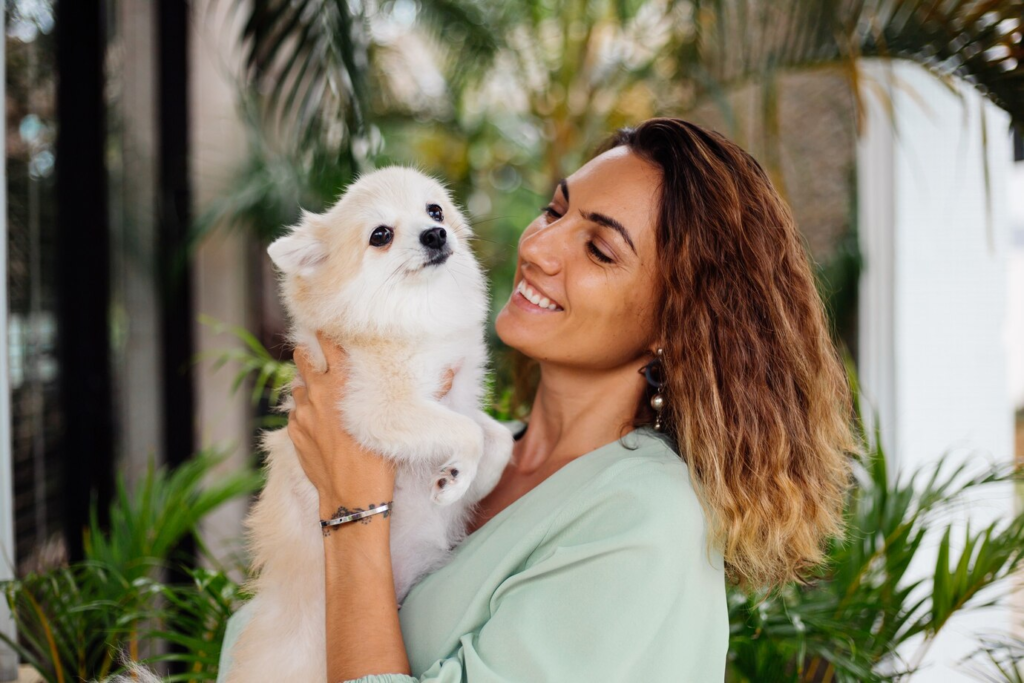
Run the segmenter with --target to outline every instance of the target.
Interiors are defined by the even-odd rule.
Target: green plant
[[[229,618],[248,596],[243,591],[242,587],[221,570],[189,570],[192,582],[184,585],[161,583],[157,581],[149,581],[148,589],[162,607],[153,613],[149,622],[157,625],[143,633],[142,640],[163,641],[176,645],[178,649],[170,653],[148,657],[144,662],[151,665],[161,662],[177,662],[185,665],[187,672],[167,677],[166,682],[216,680],[223,640]]]
[[[160,570],[176,564],[172,552],[185,537],[196,535],[200,520],[225,502],[258,489],[263,479],[253,470],[211,477],[223,457],[213,453],[201,453],[172,471],[151,466],[142,480],[131,492],[121,478],[117,496],[110,508],[110,530],[99,529],[95,508],[86,532],[86,561],[0,584],[18,629],[19,640],[12,642],[0,634],[48,683],[101,679],[118,670],[120,650],[138,660],[141,644],[157,636],[183,645],[186,650],[170,655],[192,662],[197,668],[196,680],[209,677],[211,661],[215,667],[214,645],[219,648],[223,625],[234,606],[238,588],[223,575],[192,571],[193,585],[163,585],[158,578]],[[209,635],[202,644],[194,640],[203,630],[196,627],[202,624]]]
[[[295,377],[296,369],[293,362],[276,360],[256,336],[241,326],[228,325],[202,314],[199,319],[201,323],[210,326],[216,334],[229,333],[242,342],[242,346],[208,351],[197,355],[195,361],[212,360],[214,373],[229,363],[236,363],[237,369],[231,388],[231,393],[235,394],[249,377],[254,377],[250,398],[252,406],[259,406],[264,399],[271,409],[277,406],[283,393]],[[267,428],[282,428],[287,422],[287,416],[275,413],[262,416],[259,420],[261,426]]]
[[[947,521],[969,492],[1020,477],[1021,472],[1008,466],[973,468],[967,463],[948,468],[942,461],[907,476],[890,476],[890,466],[876,431],[871,440],[868,458],[858,469],[857,483],[847,504],[847,541],[831,544],[827,562],[806,585],[790,585],[774,592],[750,595],[735,591],[730,596],[732,631],[730,654],[730,681],[878,681],[903,679],[915,671],[934,639],[957,612],[991,606],[992,600],[982,597],[981,590],[998,584],[1008,591],[1008,578],[1024,564],[1024,514],[977,529],[958,530]],[[913,578],[907,571],[927,540],[939,539],[934,571],[923,578]],[[923,636],[922,644],[909,662],[901,661],[896,649],[916,636]],[[849,362],[851,385],[857,390],[857,379]],[[862,424],[858,397],[857,424]],[[956,533],[961,543],[952,543]]]
[[[979,680],[989,683],[1024,683],[1024,639],[1007,635],[984,635],[979,638],[981,647],[964,660],[965,669]]]
[[[130,491],[122,476],[118,481],[116,499],[110,509],[109,528],[101,529],[94,507],[88,528],[85,532],[85,551],[88,560],[117,571],[131,581],[149,574],[152,564],[178,560],[171,554],[186,536],[192,536],[202,549],[202,542],[197,533],[199,523],[208,514],[230,500],[256,492],[262,485],[262,474],[251,469],[226,473],[215,471],[225,457],[215,452],[202,452],[174,469],[156,468],[151,462],[144,477]]]
[[[846,75],[857,98],[863,78],[856,64],[860,57],[900,58],[916,62],[943,79],[967,79],[1020,124],[1024,123],[1024,65],[1019,58],[1022,1],[861,0],[852,2],[733,0],[619,0],[579,1],[409,0],[380,2],[371,17],[365,5],[326,0],[235,0],[247,18],[243,31],[250,85],[268,93],[272,110],[284,112],[292,127],[306,132],[318,117],[342,121],[346,112],[357,120],[332,138],[361,143],[364,126],[414,120],[418,138],[446,141],[439,154],[464,168],[480,165],[481,156],[491,171],[506,163],[540,169],[553,183],[615,125],[663,112],[686,112],[705,100],[720,103],[729,121],[735,121],[728,94],[755,79],[763,85],[760,111],[762,137],[773,138],[760,153],[771,168],[777,170],[778,76],[790,71],[830,68]],[[443,91],[431,96],[406,96],[388,72],[415,67],[396,58],[402,47],[382,38],[371,43],[370,22],[403,24],[411,17],[444,80]],[[490,97],[480,85],[497,74],[514,98]]]

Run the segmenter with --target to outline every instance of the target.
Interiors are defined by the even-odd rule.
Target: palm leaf
[[[940,77],[956,76],[970,82],[999,107],[1008,111],[1016,125],[1024,124],[1024,45],[1020,36],[1024,27],[1024,3],[1020,0],[793,0],[771,4],[759,0],[694,0],[698,22],[693,47],[683,62],[691,73],[698,69],[707,70],[718,84],[738,84],[776,69],[805,68],[824,65],[851,64],[859,57],[904,58],[922,65]]]
[[[346,123],[345,138],[352,139],[365,135],[369,100],[367,38],[368,33],[364,16],[345,0],[250,0],[235,3],[235,8],[243,13],[242,40],[247,81],[258,91],[267,94],[272,113],[271,121],[302,137],[342,122]]]
[[[805,586],[789,586],[769,594],[731,595],[732,635],[730,645],[730,681],[886,681],[914,671],[932,641],[958,611],[986,607],[992,601],[981,597],[985,588],[1006,584],[1010,576],[1024,564],[1024,514],[977,530],[955,531],[948,519],[963,506],[967,493],[1021,477],[1021,471],[1010,465],[975,467],[966,464],[943,466],[942,461],[906,476],[891,472],[879,440],[876,415],[874,436],[868,440],[868,460],[856,464],[857,486],[851,491],[846,513],[847,538],[829,545],[828,561]],[[912,580],[907,572],[928,537],[938,540],[938,555],[932,575]],[[923,633],[925,645],[909,663],[900,660],[898,646]],[[861,424],[859,386],[849,364],[858,429]],[[951,543],[955,533],[961,535],[960,543]]]

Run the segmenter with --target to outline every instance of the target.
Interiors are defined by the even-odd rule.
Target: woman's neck
[[[644,387],[644,382],[633,363],[610,371],[584,372],[570,368],[541,365],[541,378],[530,413],[529,428],[517,445],[516,468],[521,474],[529,474],[549,464],[571,460],[619,438],[629,429]]]

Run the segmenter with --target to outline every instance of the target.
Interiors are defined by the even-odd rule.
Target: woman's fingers
[[[321,331],[317,331],[316,336],[319,342],[327,363],[328,368],[328,372],[339,374],[344,368],[345,361],[347,355],[343,349],[328,338]]]
[[[300,376],[304,382],[315,373],[310,361],[308,353],[304,345],[297,345],[293,353],[293,358]]]
[[[346,355],[345,351],[318,332],[317,341],[327,363],[327,371],[322,373],[312,358],[309,348],[305,345],[296,345],[293,356],[298,374],[298,383],[304,385],[303,392],[297,395],[293,388],[293,395],[297,405],[304,404],[310,405],[315,404],[320,396],[338,397],[343,388]]]
[[[304,385],[294,385],[291,394],[296,405],[303,405],[308,403],[308,396],[306,388]]]

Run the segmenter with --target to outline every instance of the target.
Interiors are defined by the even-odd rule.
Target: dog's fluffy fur
[[[442,565],[463,537],[473,506],[496,485],[509,459],[513,442],[509,431],[481,410],[487,360],[483,330],[488,308],[485,280],[469,248],[470,229],[440,183],[409,168],[391,167],[366,174],[350,186],[338,203],[323,215],[304,214],[300,223],[270,246],[269,253],[281,273],[281,292],[292,322],[292,341],[308,348],[320,370],[327,366],[314,333],[320,330],[349,354],[345,392],[339,403],[339,419],[356,440],[397,464],[396,488],[391,516],[391,547],[397,597],[400,602],[417,579]],[[309,683],[326,680],[323,548],[317,492],[304,475],[286,429],[264,433],[268,472],[267,485],[247,521],[254,567],[258,570],[252,617],[236,645],[229,683],[288,680]],[[449,367],[459,368],[450,391],[440,401],[435,398]],[[386,246],[371,246],[371,236],[378,227],[390,228],[393,238]],[[441,227],[447,236],[441,248],[420,234]],[[363,507],[381,500],[330,501],[330,505]]]

